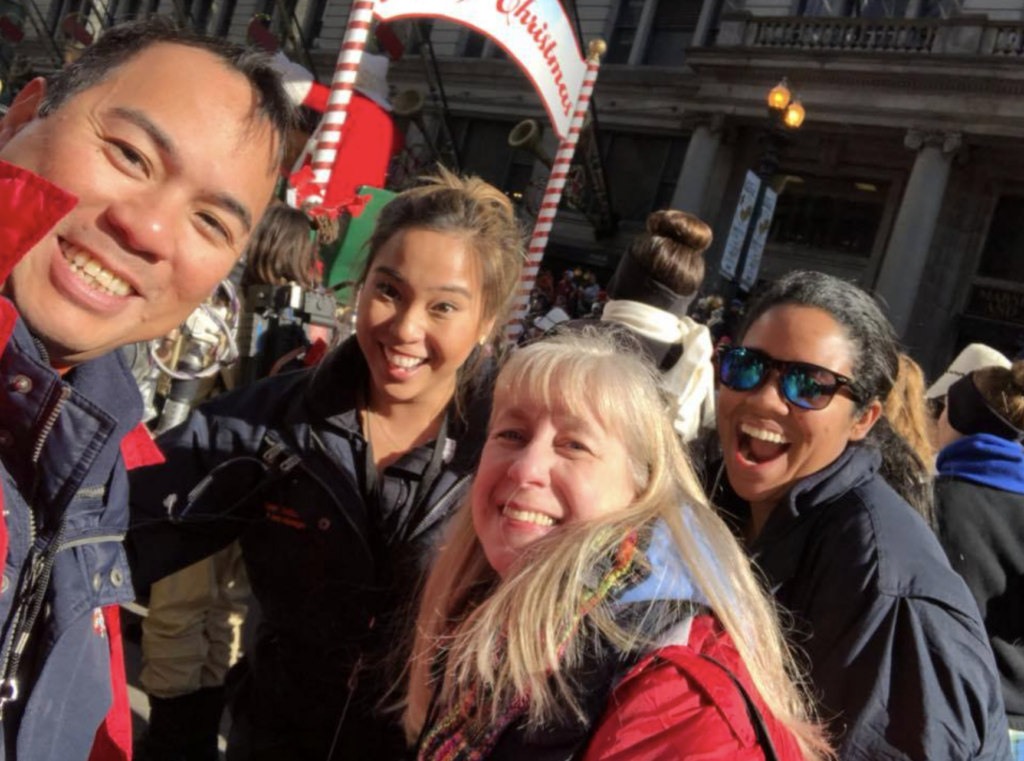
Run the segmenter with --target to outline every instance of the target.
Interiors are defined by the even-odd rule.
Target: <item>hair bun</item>
[[[1013,383],[1017,390],[1024,394],[1024,359],[1019,359],[1014,361],[1010,369]]]
[[[678,210],[663,210],[652,213],[647,220],[647,231],[652,235],[666,237],[689,249],[693,249],[702,253],[710,246],[713,239],[713,234],[710,227],[702,220],[695,216],[686,212]]]

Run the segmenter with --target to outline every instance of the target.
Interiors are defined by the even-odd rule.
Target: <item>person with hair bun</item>
[[[937,425],[940,450],[937,461],[936,499],[939,536],[954,569],[962,575],[978,603],[996,659],[1010,729],[1012,758],[1024,759],[1024,446],[1024,360],[1016,360],[1011,367],[992,366],[971,372],[948,387],[945,407]]]
[[[498,376],[487,441],[468,497],[455,518],[425,587],[415,626],[404,724],[419,761],[673,759],[749,761],[813,761],[830,757],[829,744],[802,692],[773,607],[738,544],[706,500],[666,413],[658,376],[636,347],[630,352],[611,334],[590,327],[534,342],[512,354]]]
[[[186,423],[157,439],[167,464],[141,471],[131,485],[134,524],[127,543],[135,584],[142,587],[239,539],[250,582],[262,614],[255,644],[227,681],[232,720],[227,757],[233,761],[323,761],[329,758],[385,759],[401,748],[401,729],[379,707],[395,676],[383,665],[405,661],[395,644],[396,625],[413,599],[440,531],[460,501],[482,447],[491,393],[485,346],[498,334],[511,304],[523,262],[523,235],[507,196],[478,178],[461,178],[445,171],[398,195],[380,213],[359,280],[356,333],[311,369],[276,375],[200,406]]]
[[[712,494],[766,576],[778,602],[794,616],[793,643],[806,654],[822,717],[829,721],[840,760],[912,759],[916,761],[1005,760],[1009,752],[1005,713],[992,654],[976,603],[961,578],[953,571],[933,532],[883,474],[914,472],[916,456],[882,414],[882,403],[893,387],[900,363],[895,331],[871,296],[848,282],[817,272],[791,272],[775,282],[751,302],[735,343],[719,353],[718,434],[724,459]]]
[[[648,217],[645,233],[635,239],[623,257],[608,287],[609,300],[602,313],[602,321],[625,326],[638,338],[645,352],[662,374],[663,386],[675,401],[672,412],[677,432],[686,443],[696,439],[702,428],[713,428],[715,415],[711,336],[707,328],[688,317],[687,312],[703,281],[705,268],[703,255],[714,239],[710,227],[696,216],[677,210],[656,211]]]

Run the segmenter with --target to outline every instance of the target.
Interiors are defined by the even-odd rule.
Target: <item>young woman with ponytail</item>
[[[772,605],[737,542],[704,498],[667,415],[656,370],[605,332],[592,329],[539,341],[514,353],[498,377],[488,435],[470,494],[455,518],[425,588],[417,618],[404,722],[419,761],[611,759],[806,760],[827,758],[829,746],[794,680],[795,672]]]
[[[132,486],[133,527],[127,542],[135,585],[140,588],[239,539],[252,588],[262,611],[255,644],[227,682],[232,720],[227,756],[232,761],[324,761],[328,759],[386,759],[405,748],[395,716],[379,709],[394,680],[384,664],[405,661],[394,642],[438,539],[466,489],[483,444],[493,378],[485,347],[499,334],[512,301],[524,259],[522,234],[510,200],[479,178],[462,178],[443,171],[393,198],[380,212],[360,278],[356,333],[311,369],[276,375],[197,407],[187,422],[157,439],[168,461],[162,466],[141,469]]]
[[[839,759],[1006,759],[1008,752],[1006,721],[993,658],[976,605],[962,579],[953,572],[930,528],[884,477],[921,468],[908,444],[895,434],[881,413],[898,371],[899,353],[893,328],[869,295],[853,285],[822,273],[793,272],[778,280],[750,304],[736,344],[719,353],[719,436],[724,460],[714,497],[767,577],[777,599],[794,617],[793,643],[807,655],[813,687],[837,743]]]
[[[1024,569],[1024,374],[1024,360],[1018,360],[1010,367],[991,366],[968,374],[950,386],[946,395],[946,404],[938,424],[939,454],[937,462],[936,504],[940,539],[955,570],[963,576],[981,609],[998,668],[1011,736],[1013,759],[1024,759],[1024,609],[1021,604]]]

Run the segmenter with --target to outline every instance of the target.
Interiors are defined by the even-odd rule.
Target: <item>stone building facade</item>
[[[1014,354],[1024,346],[1024,15],[1024,0],[562,0],[586,41],[599,36],[610,43],[596,91],[599,153],[617,226],[609,231],[606,216],[564,208],[557,221],[548,258],[554,267],[583,265],[608,274],[651,210],[672,206],[696,212],[713,224],[717,241],[708,256],[709,289],[723,286],[715,273],[745,175],[759,163],[767,121],[765,94],[785,76],[808,111],[805,124],[785,142],[772,183],[780,195],[762,266],[763,279],[794,268],[827,270],[879,293],[911,353],[934,374],[967,342],[981,340]],[[489,178],[529,207],[542,188],[548,170],[532,153],[507,146],[508,131],[523,118],[544,122],[544,113],[527,80],[496,46],[467,29],[441,22],[397,25],[407,54],[390,68],[392,94],[414,89],[424,95],[425,142],[411,126],[411,142],[420,143],[417,168],[438,155]],[[324,77],[331,72],[347,19],[349,0],[0,0],[0,79],[51,68],[109,21],[149,12],[170,13],[208,30],[242,40],[253,17],[260,13],[293,56]],[[14,21],[25,37],[16,43],[4,34],[3,17]],[[541,149],[553,155],[555,138],[544,128]]]

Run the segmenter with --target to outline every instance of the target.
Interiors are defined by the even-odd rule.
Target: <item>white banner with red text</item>
[[[443,18],[471,28],[491,39],[515,60],[531,80],[546,109],[559,137],[566,138],[587,68],[571,24],[559,0],[376,0],[374,11],[381,20],[388,21],[417,17]]]

